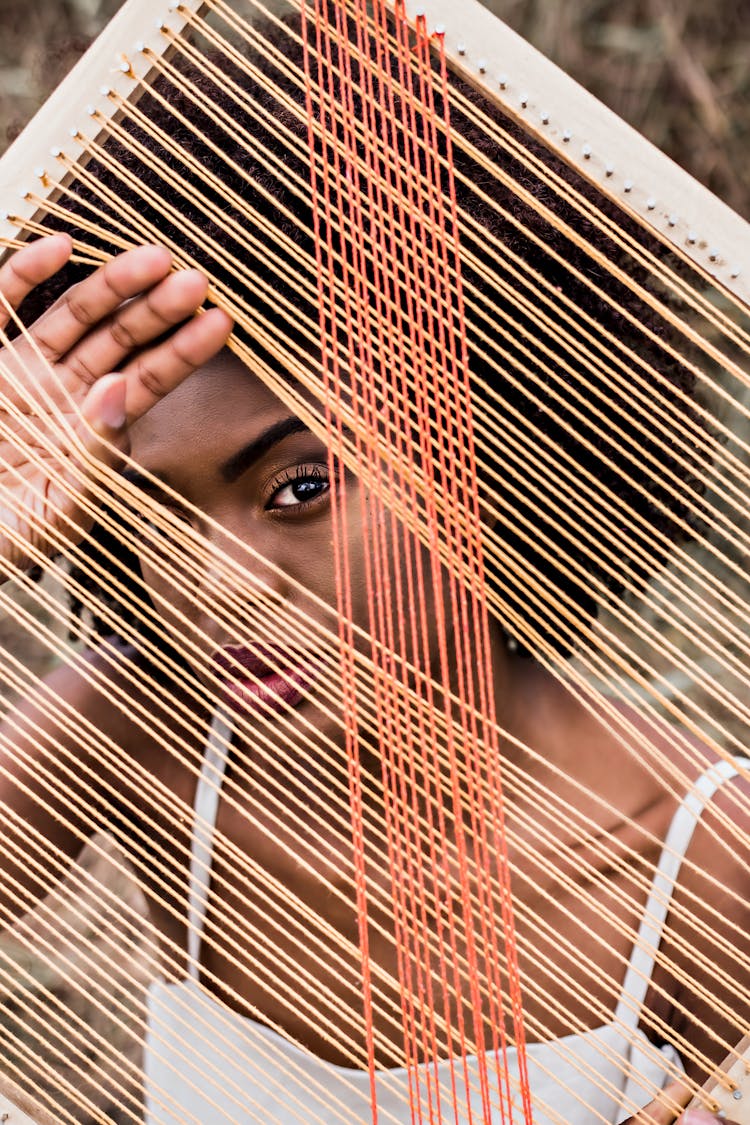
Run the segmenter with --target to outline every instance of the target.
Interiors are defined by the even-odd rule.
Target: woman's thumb
[[[106,464],[116,463],[118,451],[122,451],[126,443],[124,437],[127,419],[126,410],[126,375],[114,373],[102,377],[92,386],[81,408],[81,414],[87,425],[87,432],[83,439],[87,452]]]
[[[627,1125],[672,1125],[676,1120],[682,1121],[681,1110],[690,1102],[692,1095],[692,1090],[685,1081],[677,1080],[668,1084],[657,1098],[642,1109],[634,1117],[629,1119]]]

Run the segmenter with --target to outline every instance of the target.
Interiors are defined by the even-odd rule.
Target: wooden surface
[[[451,66],[482,90],[536,137],[629,212],[637,216],[712,279],[750,307],[750,225],[475,0],[405,0],[409,18],[424,14],[429,32],[442,31]],[[72,134],[89,128],[89,106],[110,114],[111,104],[101,90],[114,87],[125,96],[137,96],[138,82],[149,70],[147,58],[138,48],[143,44],[160,53],[168,44],[157,24],[180,27],[186,20],[164,0],[129,0],[0,161],[0,236],[13,237],[16,229],[6,215],[29,217],[35,209],[22,199],[26,190],[44,194],[43,173],[58,177],[60,169],[51,153],[62,148],[71,159],[82,152]],[[185,10],[201,10],[203,0],[184,0]]]
[[[158,24],[177,30],[185,25],[186,17],[170,9],[167,0],[128,0],[0,160],[0,237],[14,238],[19,231],[13,217],[32,218],[37,208],[24,198],[26,192],[46,195],[45,174],[59,180],[64,171],[53,155],[60,149],[73,160],[84,150],[74,137],[76,130],[92,136],[90,111],[95,108],[110,117],[114,109],[105,91],[112,88],[125,97],[137,97],[140,81],[152,67],[142,49],[144,45],[160,55],[169,47],[169,40],[159,28]],[[189,13],[203,8],[203,0],[183,0],[181,6]]]
[[[750,306],[750,225],[626,123],[483,7],[477,0],[406,0],[405,7],[410,20],[423,13],[429,33],[442,31],[451,66],[500,105],[503,110],[630,213],[639,218],[744,304]]]
[[[5,1125],[59,1125],[59,1120],[20,1089],[12,1080],[3,1075],[0,1079],[0,1120]]]
[[[714,1112],[718,1112],[738,1125],[750,1125],[750,1033],[738,1045],[735,1051],[731,1053],[719,1069],[716,1076],[709,1080],[703,1088],[703,1097],[694,1099],[690,1104],[690,1108],[706,1108]],[[727,1090],[727,1078],[733,1088]]]

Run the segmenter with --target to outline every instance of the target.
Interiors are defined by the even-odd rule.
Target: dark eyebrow
[[[308,426],[299,418],[295,416],[290,416],[272,425],[232,456],[221,466],[220,471],[222,478],[228,483],[233,483],[271,448],[286,437],[299,432],[310,432]]]
[[[308,427],[300,418],[292,415],[273,424],[222,464],[219,471],[223,479],[228,483],[233,483],[271,448],[286,437],[298,432],[311,432]],[[164,479],[159,473],[151,472],[147,476],[131,466],[122,471],[121,476],[141,490],[153,492]]]

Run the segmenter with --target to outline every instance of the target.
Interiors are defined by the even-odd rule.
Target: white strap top
[[[211,726],[195,795],[188,906],[188,974],[191,979],[198,979],[200,952],[211,878],[214,836],[220,798],[233,731],[223,712],[217,708]]]
[[[652,975],[671,901],[683,861],[704,808],[723,784],[737,776],[737,765],[750,769],[750,759],[738,758],[736,765],[725,760],[715,763],[700,776],[675,813],[666,837],[617,1005],[615,1019],[628,1027],[637,1028]],[[211,878],[213,840],[221,791],[232,735],[232,727],[223,712],[217,710],[212,723],[195,795],[188,916],[189,977],[197,979],[201,944]]]
[[[261,1121],[267,1125],[371,1125],[370,1075],[363,1071],[328,1064],[291,1043],[271,1029],[229,1010],[200,986],[198,964],[210,883],[214,830],[232,729],[222,714],[215,715],[196,792],[189,906],[189,978],[172,984],[154,982],[149,993],[149,1021],[144,1059],[147,1125],[169,1125],[189,1121],[223,1125]],[[612,1023],[585,1033],[527,1046],[527,1063],[533,1097],[535,1125],[615,1125],[641,1108],[680,1066],[672,1048],[656,1049],[637,1028],[680,867],[703,809],[719,787],[738,773],[729,762],[716,763],[698,780],[676,814],[670,827]],[[441,1061],[432,1073],[445,1098],[438,1121],[458,1125],[483,1119],[476,1058]],[[385,1125],[406,1125],[413,1120],[410,1102],[413,1077],[401,1068],[375,1073],[378,1120]],[[521,1080],[514,1050],[508,1050],[508,1072],[512,1090]],[[453,1065],[459,1083],[468,1080],[467,1091],[452,1109]],[[497,1109],[488,1125],[497,1125],[504,1118]],[[499,1085],[491,1100],[502,1098]],[[517,1105],[514,1120],[524,1119]]]
[[[715,763],[700,776],[675,813],[666,836],[650,893],[623,983],[622,993],[615,1012],[615,1019],[637,1027],[653,973],[655,962],[674,891],[682,864],[697,825],[705,808],[720,787],[737,776],[739,767],[750,769],[750,759],[737,757],[736,764],[723,760]]]

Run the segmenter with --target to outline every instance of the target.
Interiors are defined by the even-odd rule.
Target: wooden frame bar
[[[750,307],[750,225],[578,84],[484,8],[478,0],[405,0],[404,10],[411,21],[424,17],[428,32],[442,34],[452,67],[486,94],[525,129],[696,266],[704,275]],[[54,166],[54,152],[64,147],[66,155],[74,160],[82,151],[73,134],[87,122],[90,107],[111,115],[112,105],[102,90],[114,89],[125,97],[137,96],[139,81],[149,70],[148,58],[139,48],[145,45],[159,55],[170,45],[161,28],[181,29],[191,14],[204,8],[202,0],[182,0],[155,6],[152,0],[129,0],[0,161],[0,237],[13,238],[19,233],[15,217],[30,219],[35,209],[23,196],[30,191],[45,194],[45,175]]]
[[[486,10],[478,0],[404,0],[407,18],[425,17],[428,33],[442,33],[451,66],[502,108],[525,129],[624,208],[639,219],[700,269],[703,274],[750,306],[750,225],[730,208],[523,39]]]
[[[474,0],[405,0],[404,7],[408,19],[424,18],[428,33],[442,35],[452,68],[478,88],[527,131],[688,260],[707,278],[750,308],[750,225],[579,85]],[[0,161],[0,231],[0,238],[18,238],[24,220],[33,217],[37,206],[26,197],[31,192],[42,196],[53,190],[46,179],[58,179],[54,153],[62,148],[73,161],[84,151],[75,134],[83,132],[91,112],[113,113],[108,91],[115,90],[124,98],[137,97],[141,80],[149,73],[150,63],[143,46],[161,55],[170,47],[164,28],[180,31],[193,13],[202,11],[204,0],[183,0],[176,4],[154,5],[154,0],[129,0]],[[739,1120],[750,1122],[750,1085],[746,1041],[737,1049],[744,1058],[721,1069],[737,1086],[728,1093],[710,1082],[705,1092]],[[0,1118],[21,1125],[33,1121],[18,1106],[0,1094]],[[743,1099],[743,1117],[738,1117],[737,1102]]]
[[[150,71],[150,61],[141,48],[149,47],[158,55],[163,54],[170,44],[162,29],[181,30],[187,22],[188,15],[204,8],[203,0],[182,0],[180,5],[154,4],[153,0],[128,0],[0,160],[0,238],[18,238],[20,225],[15,219],[31,219],[38,208],[25,197],[30,192],[45,196],[50,190],[45,182],[47,175],[60,180],[60,170],[55,165],[55,153],[61,149],[74,161],[84,151],[75,136],[78,130],[85,132],[91,113],[96,110],[111,118],[114,108],[106,93],[112,89],[124,97],[137,96],[140,81]],[[161,6],[164,14],[157,18]]]
[[[57,1118],[34,1099],[28,1095],[13,1081],[3,1074],[0,1080],[0,1122],[10,1125],[60,1125]]]

